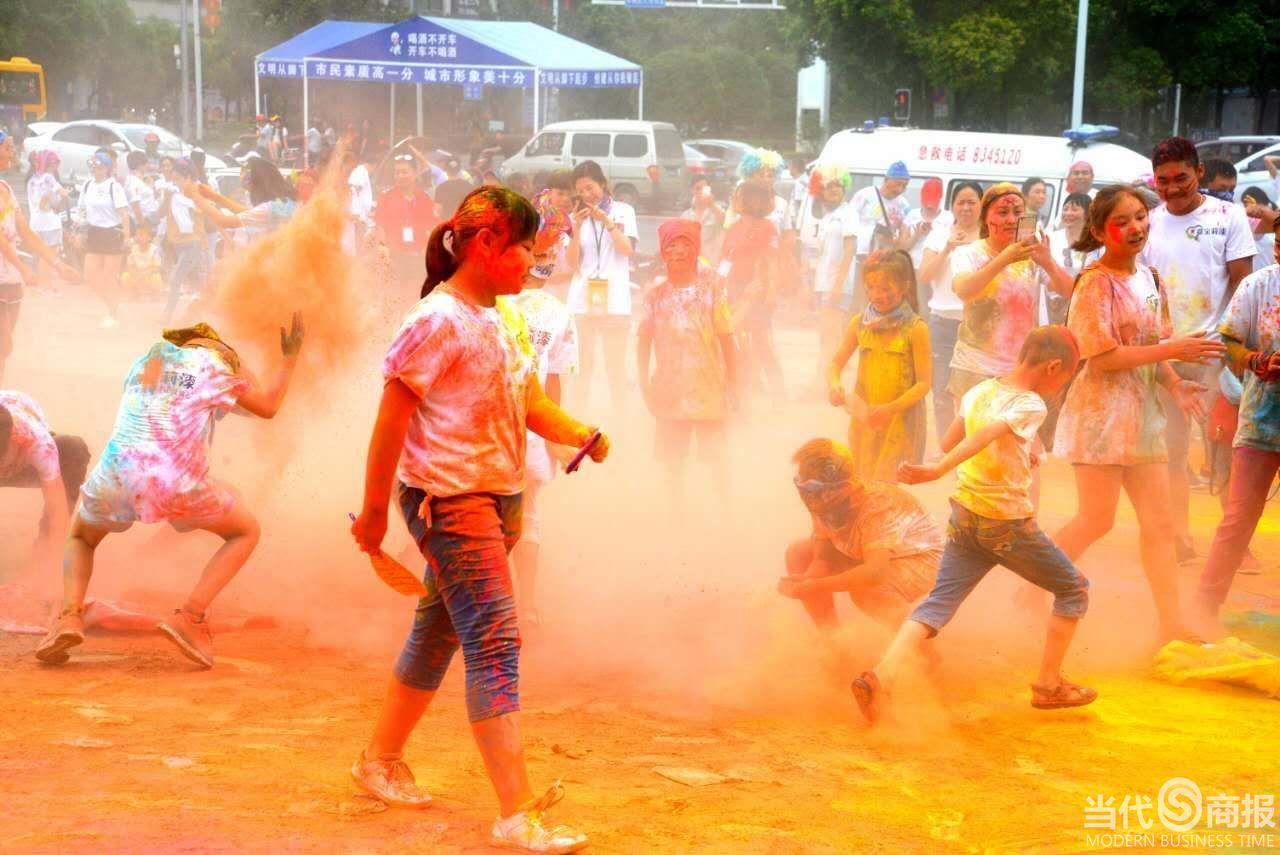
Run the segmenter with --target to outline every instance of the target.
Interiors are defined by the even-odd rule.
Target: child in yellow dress
[[[841,343],[828,368],[827,378],[830,403],[850,410],[849,448],[853,456],[858,480],[897,481],[896,469],[902,462],[919,462],[923,454],[926,426],[924,398],[931,384],[931,356],[928,326],[915,312],[916,281],[913,267],[908,253],[897,250],[872,254],[865,264],[863,276],[869,305],[850,321]],[[841,377],[843,369],[856,350],[859,354],[857,377],[851,396],[846,394]]]

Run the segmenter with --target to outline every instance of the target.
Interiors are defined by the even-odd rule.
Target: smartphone
[[[1025,215],[1019,218],[1017,225],[1015,238],[1018,242],[1034,239],[1037,233],[1038,220],[1035,215]]]

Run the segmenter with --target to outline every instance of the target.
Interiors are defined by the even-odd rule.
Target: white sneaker
[[[365,759],[363,752],[352,766],[351,775],[354,782],[361,790],[390,805],[419,809],[427,807],[431,801],[431,796],[419,788],[411,771],[403,760]]]
[[[541,853],[569,853],[579,851],[588,845],[588,837],[568,826],[560,825],[548,828],[542,824],[545,812],[564,797],[564,790],[558,780],[542,797],[524,806],[521,810],[509,817],[496,820],[491,831],[492,844],[499,847]]]

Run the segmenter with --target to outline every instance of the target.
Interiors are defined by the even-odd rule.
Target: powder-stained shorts
[[[927,598],[911,615],[911,619],[927,626],[935,633],[951,620],[961,604],[994,566],[1002,565],[1028,581],[1054,595],[1053,614],[1064,617],[1079,618],[1087,612],[1089,583],[1068,558],[1037,525],[1034,519],[998,520],[977,515],[952,500],[953,511],[948,528],[948,537],[934,587]]]
[[[180,492],[162,488],[149,480],[147,473],[125,474],[100,462],[81,488],[80,516],[86,523],[110,531],[124,531],[136,522],[148,523],[167,522],[180,532],[198,529],[220,521],[230,510],[237,498],[233,489],[210,477]]]
[[[424,580],[429,593],[418,602],[413,626],[394,669],[397,680],[412,688],[431,691],[439,688],[455,651],[461,646],[466,670],[466,694],[469,719],[474,722],[512,713],[519,710],[518,669],[521,642],[507,554],[521,536],[522,495],[504,496],[485,493],[428,499],[424,491],[400,484],[398,500],[408,527],[427,563]],[[430,512],[422,513],[425,501]]]

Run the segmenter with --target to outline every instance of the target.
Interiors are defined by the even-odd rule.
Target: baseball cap
[[[886,177],[893,179],[909,180],[911,176],[906,165],[903,161],[896,161],[887,168]]]
[[[925,180],[921,189],[920,196],[921,206],[932,208],[940,206],[943,194],[943,185],[941,179],[937,177],[930,177]]]

